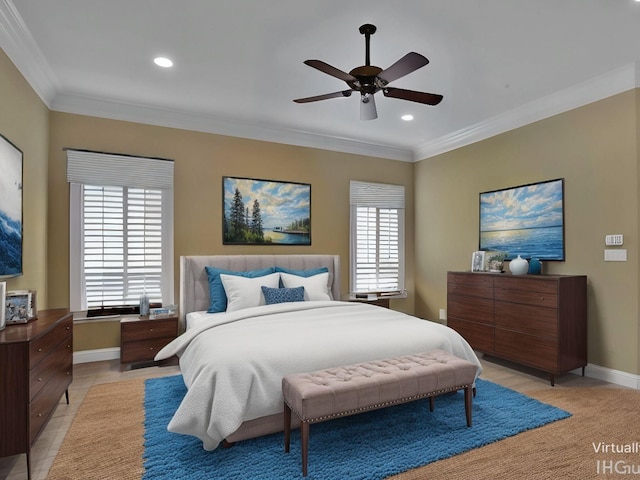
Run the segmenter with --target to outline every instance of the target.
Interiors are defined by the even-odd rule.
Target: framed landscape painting
[[[480,250],[506,252],[506,259],[511,260],[519,255],[526,259],[536,258],[547,261],[565,261],[564,224],[564,179],[557,179],[480,193]]]
[[[2,135],[0,135],[0,277],[6,277],[22,275],[23,250],[22,189],[23,155],[21,151]]]
[[[235,177],[223,177],[223,244],[231,245],[235,244],[311,245],[311,184]]]

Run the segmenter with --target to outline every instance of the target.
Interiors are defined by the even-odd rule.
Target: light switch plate
[[[627,249],[604,249],[604,261],[627,261]]]

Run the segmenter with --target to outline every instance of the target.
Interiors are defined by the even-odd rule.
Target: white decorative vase
[[[522,258],[519,254],[516,259],[511,260],[509,267],[510,270],[513,275],[520,275],[527,274],[529,265],[527,260]]]

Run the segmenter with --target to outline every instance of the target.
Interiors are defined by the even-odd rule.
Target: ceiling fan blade
[[[316,96],[297,99],[294,100],[294,102],[299,103],[306,103],[335,98],[344,97],[348,97],[352,94],[352,90],[345,90]]]
[[[442,101],[443,97],[442,95],[403,89],[388,87],[383,88],[383,94],[388,97],[406,100],[429,105],[437,105]]]
[[[410,52],[392,65],[378,74],[378,77],[387,83],[389,83],[410,73],[428,64],[429,60],[420,54],[414,52]]]
[[[358,80],[351,75],[332,66],[322,61],[318,60],[307,60],[303,62],[307,65],[317,69],[324,73],[328,74],[346,82],[352,82]]]

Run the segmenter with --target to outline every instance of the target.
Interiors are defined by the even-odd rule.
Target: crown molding
[[[113,119],[252,139],[409,162],[423,160],[491,137],[640,86],[640,64],[635,62],[561,91],[435,139],[420,144],[410,149],[291,129],[286,129],[212,115],[196,114],[61,92],[60,84],[58,80],[11,0],[0,0],[0,45],[16,67],[49,109],[58,111]]]
[[[211,115],[196,114],[138,104],[67,94],[57,94],[50,108],[55,111],[147,124],[251,139],[327,150],[409,162],[413,162],[414,156],[411,150],[398,147],[355,140],[301,131],[277,128],[241,120]]]
[[[490,118],[431,141],[426,142],[416,147],[414,151],[414,161],[423,160],[494,136],[523,126],[588,104],[638,87],[638,78],[640,78],[640,66],[639,62],[634,62],[607,73],[534,101],[525,104],[515,109]]]
[[[56,77],[16,8],[11,0],[0,0],[0,45],[4,51],[44,103],[50,108],[51,102],[59,88],[59,83]]]

